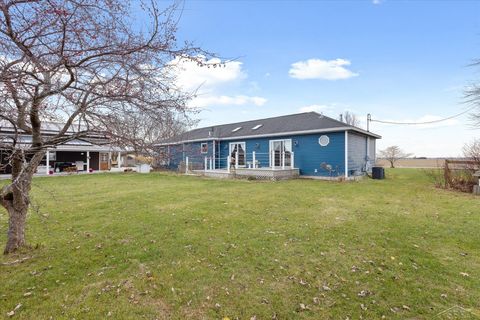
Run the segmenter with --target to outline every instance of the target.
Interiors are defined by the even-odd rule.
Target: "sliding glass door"
[[[291,167],[291,161],[292,143],[291,139],[284,139],[280,140],[270,140],[270,166],[273,167],[278,168]]]

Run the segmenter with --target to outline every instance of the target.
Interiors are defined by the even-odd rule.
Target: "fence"
[[[475,172],[480,169],[480,162],[471,160],[445,160],[444,173],[444,178],[445,188],[451,188],[459,190],[465,192],[472,192],[474,185],[476,185],[478,180],[474,175]]]

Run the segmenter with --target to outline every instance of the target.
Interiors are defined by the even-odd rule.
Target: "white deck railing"
[[[261,153],[253,151],[254,152],[241,154],[237,152],[224,158],[210,156],[198,157],[199,156],[187,157],[185,159],[185,174],[192,170],[202,170],[206,171],[217,170],[227,170],[228,173],[233,168],[237,169],[241,168],[256,169],[268,169],[272,170],[287,169],[294,169],[295,159],[294,152],[277,152]]]

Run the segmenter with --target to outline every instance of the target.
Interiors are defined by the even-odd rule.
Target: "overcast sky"
[[[202,126],[219,124],[314,110],[335,118],[346,109],[354,112],[365,122],[367,113],[371,113],[373,119],[414,122],[438,119],[458,113],[467,108],[462,99],[464,87],[475,80],[480,80],[480,70],[467,66],[476,58],[480,58],[480,1],[324,1],[187,1],[179,25],[179,38],[191,40],[196,44],[223,57],[236,59],[222,68],[200,68],[195,64],[184,64],[179,80],[185,88],[192,89],[201,86],[198,97],[191,104],[203,109],[197,116]],[[372,123],[371,130],[383,136],[377,148],[396,145],[418,156],[459,156],[464,143],[480,136],[480,131],[469,127],[468,115],[434,125],[412,126],[395,126]]]

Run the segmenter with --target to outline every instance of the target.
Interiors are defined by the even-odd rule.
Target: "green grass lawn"
[[[369,180],[345,183],[308,180],[265,182],[238,180],[217,180],[167,174],[104,174],[34,179],[33,206],[28,219],[28,241],[34,248],[15,255],[0,257],[0,319],[21,302],[21,307],[15,312],[14,319],[138,319],[295,319],[378,319],[383,316],[387,319],[480,319],[480,197],[433,188],[431,179],[421,170],[396,169],[387,172],[387,181]],[[6,212],[0,208],[0,243],[4,246],[7,227]],[[6,264],[25,257],[32,257],[16,265]]]

